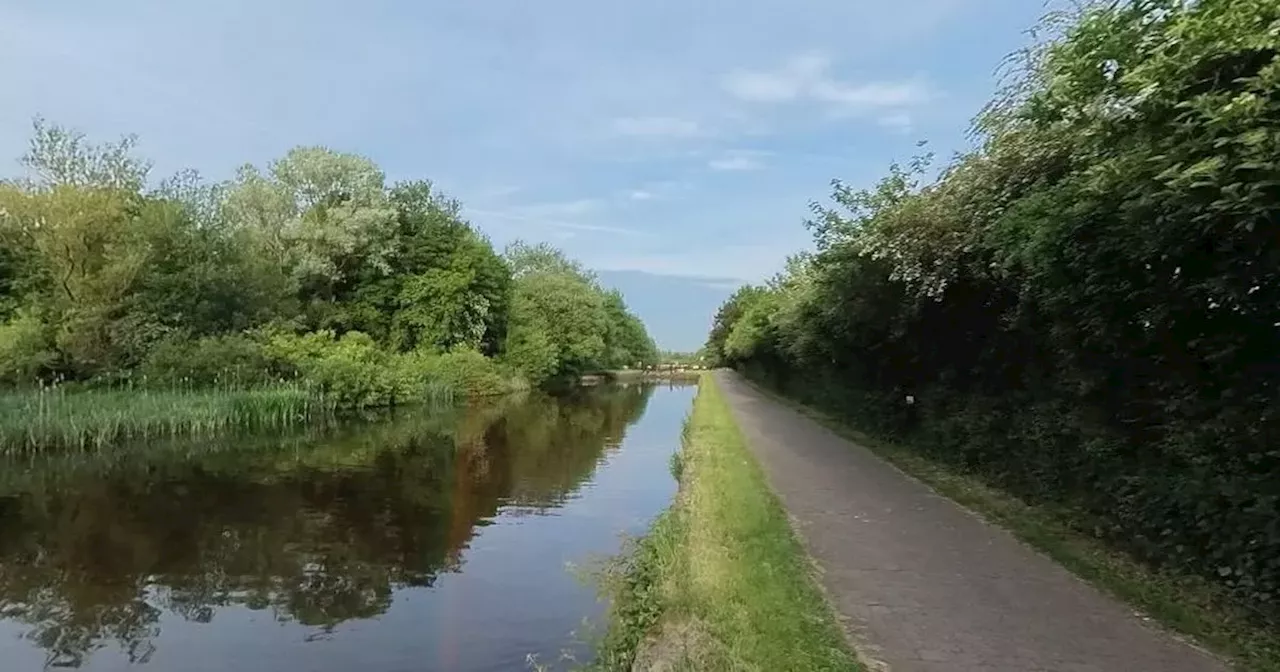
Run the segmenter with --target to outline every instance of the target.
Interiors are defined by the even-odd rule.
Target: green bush
[[[196,386],[228,386],[233,387],[254,386],[278,380],[280,371],[260,343],[244,335],[227,335],[188,340],[181,338],[165,339],[149,353],[140,372],[150,384]]]
[[[541,384],[554,376],[559,368],[559,357],[556,345],[546,331],[536,326],[531,325],[514,331],[509,337],[502,359],[505,364],[535,385]]]
[[[36,315],[25,312],[20,312],[8,321],[0,325],[0,381],[12,384],[31,384],[44,368],[54,361],[55,353],[51,350],[46,326]]]
[[[441,355],[423,350],[393,355],[387,361],[394,399],[394,403],[450,402],[456,394],[466,395],[466,391],[447,379],[438,372],[437,365]]]
[[[511,391],[520,386],[518,382],[513,380],[513,376],[504,373],[497,363],[474,350],[462,349],[438,355],[430,360],[429,369],[436,378],[452,389],[469,397],[500,395]]]
[[[330,330],[299,335],[278,334],[270,338],[267,348],[269,354],[294,371],[309,385],[341,407],[374,407],[407,403],[450,402],[455,394],[469,397],[501,394],[513,390],[511,378],[503,373],[495,362],[474,350],[465,349],[443,354],[422,350],[405,353],[390,353],[380,348],[372,338],[360,332],[349,332],[337,338]]]
[[[268,351],[297,371],[304,381],[340,407],[355,408],[386,406],[394,403],[397,381],[389,362],[390,356],[380,349],[371,337],[360,332],[349,332],[336,339],[332,331],[321,331],[301,335],[283,334],[272,337],[268,344]]]

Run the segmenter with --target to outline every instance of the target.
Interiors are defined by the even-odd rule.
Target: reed
[[[185,436],[205,436],[237,431],[265,431],[285,429],[310,423],[333,414],[336,409],[332,399],[300,385],[281,385],[255,389],[113,389],[68,391],[65,387],[49,386],[27,391],[0,392],[0,455],[19,455],[53,450],[102,451],[122,442]]]

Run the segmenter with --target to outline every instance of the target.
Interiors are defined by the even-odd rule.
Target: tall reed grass
[[[0,392],[0,455],[16,455],[53,450],[101,451],[119,442],[183,436],[204,436],[237,431],[262,431],[284,429],[305,424],[333,414],[336,409],[332,399],[301,386],[282,385],[256,389],[178,389],[174,390],[118,389],[71,391],[54,386],[25,391]]]

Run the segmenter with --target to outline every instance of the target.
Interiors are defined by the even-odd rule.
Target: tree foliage
[[[1280,456],[1273,444],[1280,431],[1280,373],[1276,352],[1280,317],[1280,5],[1266,0],[1136,0],[1087,5],[1029,54],[1027,70],[977,118],[978,148],[953,160],[935,181],[924,180],[929,156],[896,167],[873,189],[857,190],[835,182],[832,205],[815,205],[812,225],[817,251],[766,286],[741,289],[720,309],[707,344],[712,356],[849,415],[864,426],[904,437],[935,456],[978,471],[1027,498],[1065,504],[1088,515],[1091,528],[1153,563],[1194,571],[1220,582],[1242,602],[1275,620],[1280,592]]]
[[[260,384],[297,374],[354,406],[423,398],[430,383],[443,381],[465,395],[505,391],[521,375],[534,382],[651,361],[656,351],[646,331],[618,293],[604,290],[591,273],[550,245],[515,244],[504,258],[461,214],[461,205],[424,180],[388,185],[381,170],[370,159],[321,147],[298,147],[265,167],[243,166],[225,183],[207,184],[189,170],[148,187],[149,164],[133,156],[134,138],[96,146],[79,134],[37,119],[24,177],[0,183],[0,381],[19,385],[52,378],[87,380],[133,377],[160,384]]]
[[[594,275],[547,244],[530,245],[517,240],[504,252],[515,277],[507,361],[535,381],[581,374],[598,370],[634,367],[656,363],[658,350],[639,319],[629,312],[619,291],[602,289]]]

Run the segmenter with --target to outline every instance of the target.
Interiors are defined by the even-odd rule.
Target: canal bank
[[[841,632],[813,577],[813,568],[792,531],[785,513],[749,452],[713,375],[703,375],[693,409],[684,426],[682,448],[670,465],[680,484],[673,505],[655,521],[646,536],[634,542],[627,554],[617,559],[603,579],[611,600],[611,626],[598,651],[596,669],[611,670],[695,669],[708,671],[738,669],[787,670],[861,670],[845,643]]]

